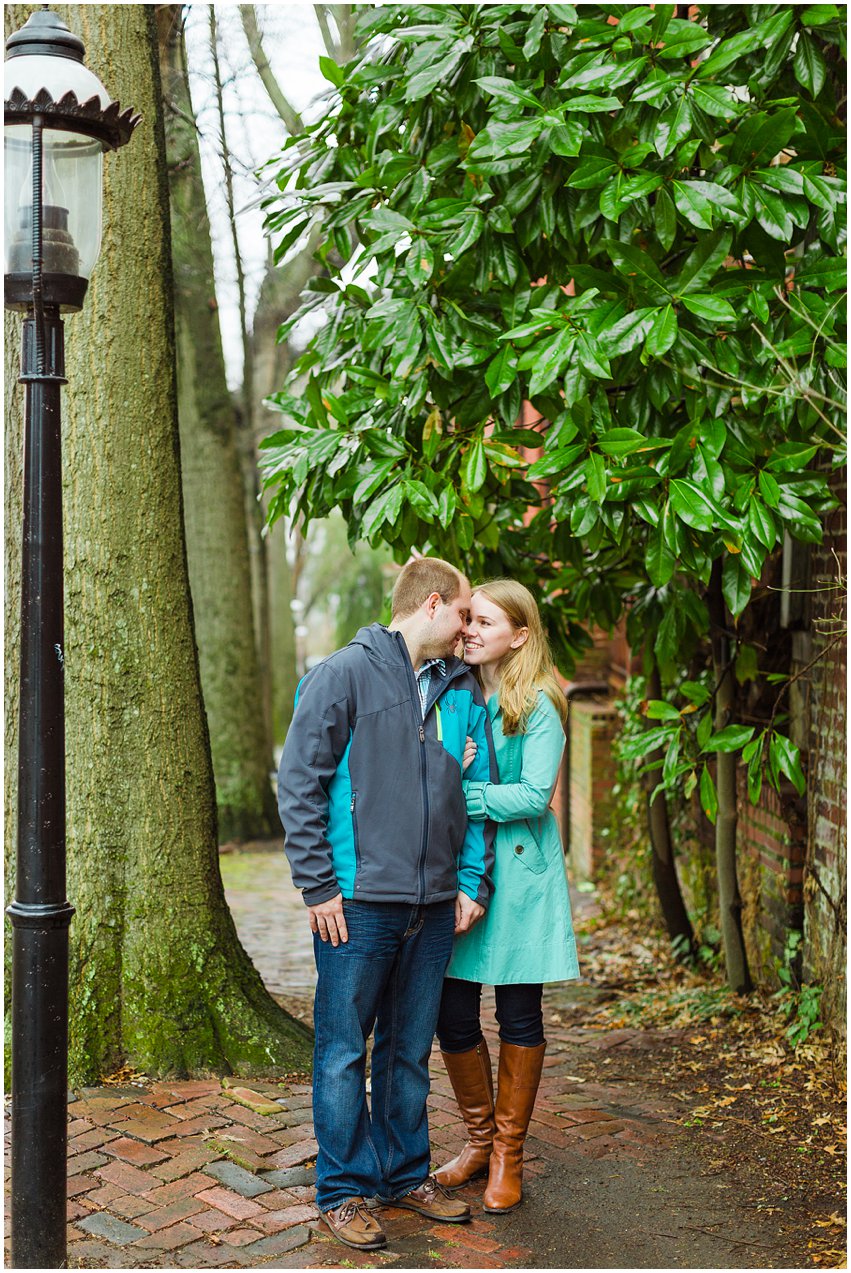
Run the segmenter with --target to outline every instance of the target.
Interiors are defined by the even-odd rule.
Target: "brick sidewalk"
[[[236,1078],[227,1087],[218,1081],[158,1082],[139,1087],[82,1089],[69,1106],[69,1266],[90,1268],[327,1267],[385,1266],[483,1268],[526,1267],[531,1252],[501,1239],[499,1223],[481,1213],[481,1183],[466,1190],[475,1216],[466,1226],[435,1225],[409,1211],[381,1208],[390,1246],[381,1252],[360,1253],[340,1246],[317,1231],[312,1185],[315,1152],[309,1084],[253,1082],[241,1089]],[[667,1108],[626,1101],[624,1085],[597,1086],[571,1074],[570,1056],[578,1047],[594,1049],[601,1057],[628,1040],[641,1043],[640,1032],[600,1032],[555,1025],[554,1009],[564,1005],[565,988],[547,992],[549,1046],[541,1089],[527,1144],[527,1180],[531,1191],[550,1163],[603,1158],[642,1160],[668,1137]],[[284,870],[266,860],[263,873],[267,881],[271,870],[278,883],[263,896],[263,914],[259,917],[257,892],[241,881],[227,890],[244,943],[272,988],[309,1013],[305,992],[311,950],[300,900],[294,896]],[[436,1162],[457,1152],[465,1138],[438,1049],[434,1049],[430,1123]],[[286,959],[275,948],[284,929],[289,937]],[[282,921],[271,937],[270,914]],[[245,922],[248,912],[263,920],[253,926]],[[492,1006],[486,1002],[485,1015],[492,1021]],[[489,1030],[493,1055],[499,1046]]]

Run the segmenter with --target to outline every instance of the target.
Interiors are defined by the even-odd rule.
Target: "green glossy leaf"
[[[741,106],[726,87],[712,84],[705,84],[695,80],[690,88],[694,102],[705,114],[731,121],[741,113]]]
[[[648,537],[647,547],[645,553],[645,565],[650,579],[655,588],[660,588],[669,582],[674,573],[676,562],[675,556],[666,543],[660,527],[657,527]]]
[[[772,513],[758,497],[754,495],[750,499],[748,507],[748,524],[752,534],[770,551],[774,548],[777,538],[776,524]]]
[[[652,357],[662,357],[673,345],[677,337],[678,328],[677,316],[671,304],[657,311],[647,336],[645,347],[647,354]]]
[[[606,496],[606,477],[605,462],[602,456],[593,452],[587,458],[585,465],[585,474],[589,498],[600,504]]]
[[[729,302],[721,298],[706,294],[700,295],[690,294],[682,298],[683,305],[691,312],[699,317],[715,323],[736,323],[735,311]]]
[[[610,429],[599,437],[598,442],[601,450],[607,455],[619,459],[636,451],[645,446],[646,442],[645,436],[636,430],[628,427]]]
[[[732,615],[736,618],[743,612],[750,600],[752,588],[752,582],[751,575],[740,555],[730,553],[725,557],[722,574],[722,589],[725,601]]]
[[[507,343],[502,346],[489,365],[485,373],[485,381],[492,395],[496,397],[507,389],[515,381],[517,374],[517,354],[511,345]]]
[[[793,66],[796,79],[813,97],[818,97],[824,84],[826,76],[826,64],[822,53],[815,41],[805,32],[800,32]]]
[[[681,719],[681,714],[673,705],[663,700],[650,700],[647,704],[645,714],[649,719],[675,721],[679,723]]]
[[[618,320],[610,327],[599,334],[598,343],[602,345],[610,357],[626,353],[639,346],[644,339],[652,324],[655,313],[654,309],[645,307],[631,312]]]
[[[486,76],[475,79],[474,83],[478,84],[486,92],[498,100],[543,111],[544,107],[536,97],[512,80],[497,76]]]
[[[674,479],[670,482],[669,491],[671,505],[680,519],[693,528],[704,531],[712,531],[717,519],[717,510],[705,493],[693,483],[684,479]]]
[[[705,28],[693,22],[672,18],[667,25],[658,55],[661,60],[685,59],[712,42],[712,37]]]
[[[565,104],[566,111],[570,113],[595,113],[615,111],[621,108],[621,101],[616,96],[602,96],[590,94],[582,94],[574,96],[570,96]]]
[[[430,278],[434,269],[434,252],[429,242],[418,236],[414,241],[406,257],[405,271],[412,284],[416,287],[422,287]]]
[[[657,237],[664,250],[669,250],[675,240],[677,224],[676,213],[673,201],[665,189],[661,189],[656,192],[654,207],[654,225]]]
[[[771,736],[769,748],[772,765],[775,771],[783,773],[794,785],[799,795],[803,795],[806,789],[806,781],[801,767],[800,750],[796,744],[789,738],[775,732]]]
[[[718,808],[718,802],[716,786],[708,766],[704,765],[701,772],[699,791],[701,807],[710,822],[714,825],[716,821]]]
[[[567,181],[566,185],[579,189],[586,189],[599,187],[605,185],[609,178],[618,171],[618,166],[614,161],[602,156],[593,156],[581,161]]]
[[[698,66],[697,74],[700,79],[707,79],[726,69],[741,58],[758,50],[765,50],[784,34],[793,20],[793,12],[790,7],[739,34],[722,41],[705,61]]]
[[[754,727],[734,724],[726,727],[710,737],[703,750],[710,752],[732,753],[738,751],[750,741],[754,733]]]
[[[479,490],[486,480],[488,469],[482,438],[477,438],[470,444],[462,466],[462,483],[468,492],[473,493]]]
[[[319,69],[324,78],[339,89],[345,81],[345,73],[344,69],[336,64],[331,57],[324,56],[320,56],[318,60]]]
[[[661,113],[656,125],[654,141],[658,155],[663,159],[690,135],[692,126],[692,113],[690,99],[684,94],[680,99]]]
[[[732,236],[730,230],[722,229],[701,237],[692,251],[686,259],[672,290],[678,295],[702,291],[709,280],[713,278],[728,256],[732,242]]]

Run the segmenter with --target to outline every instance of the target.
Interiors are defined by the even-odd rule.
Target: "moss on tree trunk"
[[[273,1073],[308,1063],[309,1033],[274,1003],[241,946],[226,904],[218,864],[214,783],[198,668],[183,530],[164,139],[154,7],[142,5],[58,6],[55,11],[85,40],[88,63],[121,102],[142,112],[143,121],[128,148],[106,158],[104,243],[83,312],[67,321],[68,383],[63,399],[69,897],[78,910],[71,926],[71,1082],[96,1079],[125,1061],[150,1074]],[[6,551],[17,551],[19,484],[11,495],[7,483],[7,510],[16,518]],[[14,5],[5,17],[12,28],[25,20],[32,8]],[[7,716],[7,756],[16,754],[15,722]],[[14,446],[7,445],[7,470],[15,465]],[[20,432],[19,411],[9,427]]]

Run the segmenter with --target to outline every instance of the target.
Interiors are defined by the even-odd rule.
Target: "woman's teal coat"
[[[497,823],[493,897],[484,918],[467,934],[457,938],[446,976],[492,985],[547,982],[574,979],[580,976],[572,923],[563,852],[556,819],[549,808],[564,747],[564,733],[557,710],[541,690],[524,734],[503,735],[497,695],[488,701],[500,783],[464,781],[468,817],[476,822],[489,818]]]

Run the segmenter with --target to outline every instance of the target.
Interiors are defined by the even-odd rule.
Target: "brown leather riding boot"
[[[467,1130],[468,1140],[458,1156],[434,1173],[436,1180],[445,1188],[454,1189],[487,1172],[495,1129],[493,1080],[491,1063],[486,1042],[484,1038],[476,1047],[461,1053],[441,1053]]]
[[[522,1180],[523,1148],[538,1091],[546,1045],[527,1047],[500,1043],[497,1094],[495,1112],[496,1128],[489,1168],[489,1176],[483,1199],[483,1211],[493,1214],[511,1211],[522,1201]]]

